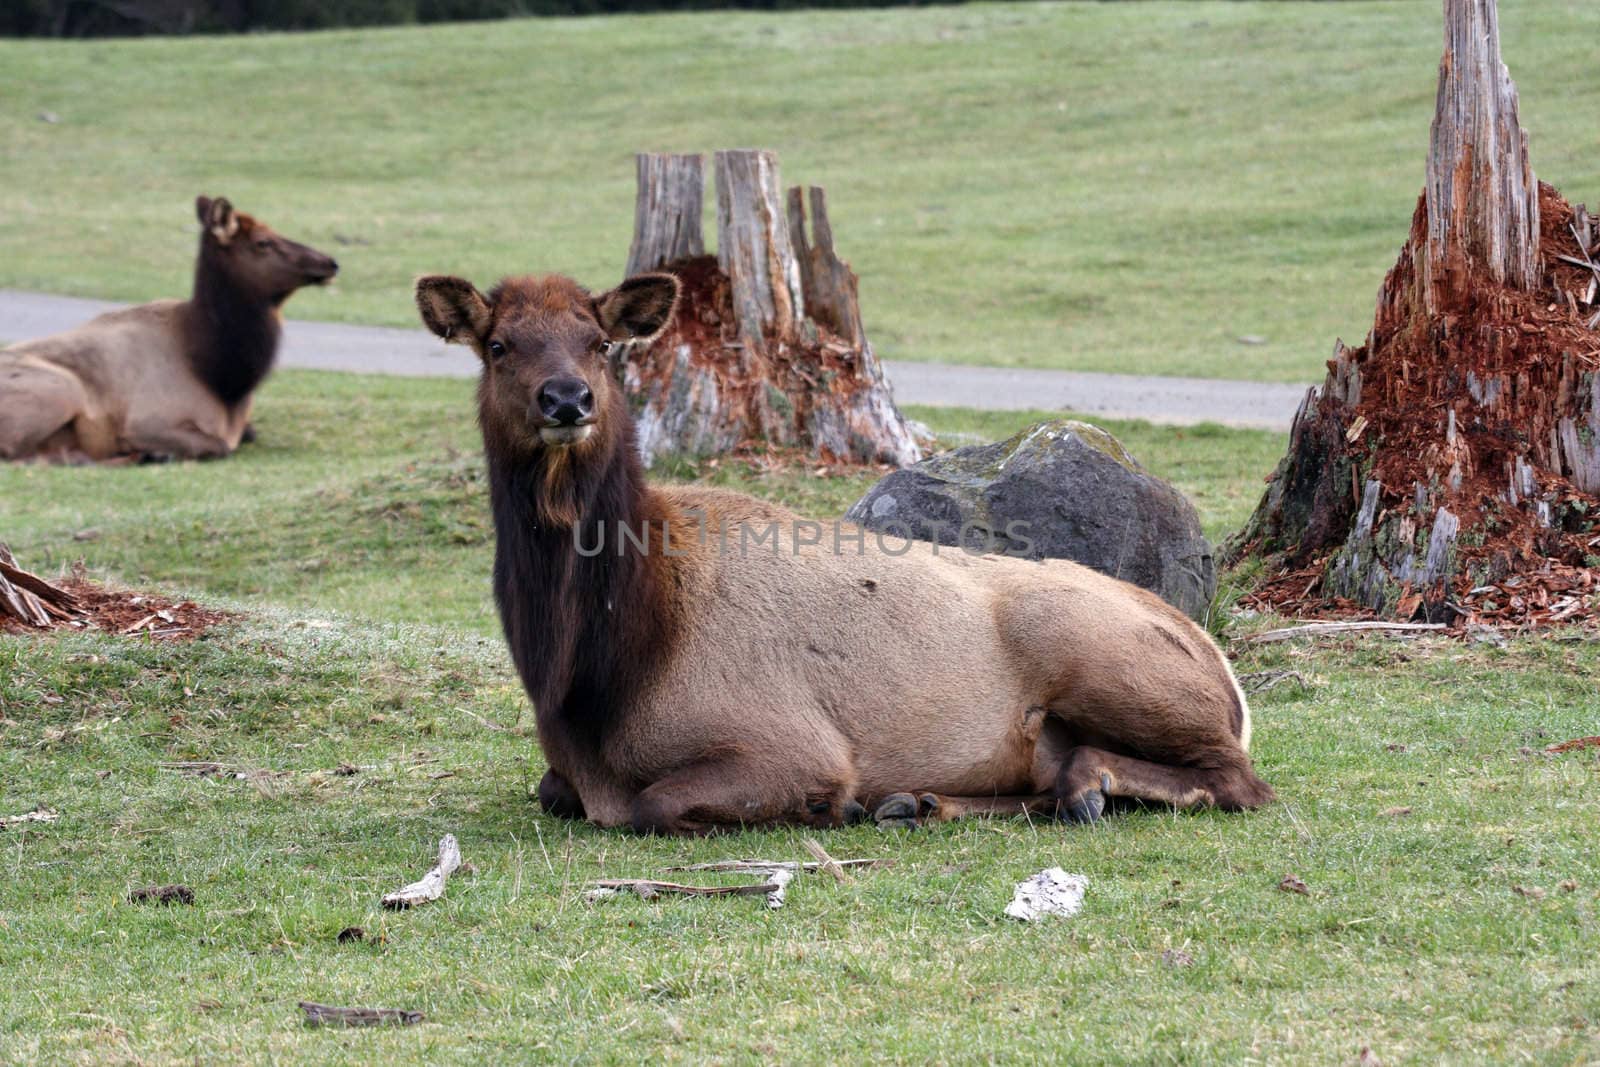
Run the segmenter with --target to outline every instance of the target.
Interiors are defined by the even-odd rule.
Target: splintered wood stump
[[[647,272],[676,261],[705,254],[702,232],[704,177],[704,156],[699,154],[682,155],[641,153],[636,158],[638,188],[633,242],[630,248],[625,277]]]
[[[1540,279],[1538,189],[1529,158],[1527,136],[1519,124],[1517,91],[1500,55],[1496,0],[1445,0],[1445,49],[1441,64],[1426,176],[1428,231],[1422,273],[1428,310],[1437,313],[1450,297],[1470,290],[1473,280],[1482,277],[1526,291],[1536,288]]]
[[[47,582],[20,568],[6,545],[0,543],[0,619],[9,617],[31,626],[49,628],[55,621],[71,619],[78,609],[78,599],[66,590]]]
[[[1517,93],[1500,59],[1495,0],[1444,0],[1445,46],[1425,184],[1407,243],[1379,291],[1373,328],[1359,349],[1336,344],[1323,388],[1310,392],[1294,418],[1288,448],[1249,524],[1228,551],[1233,560],[1254,552],[1267,559],[1267,580],[1248,603],[1292,612],[1363,613],[1390,618],[1525,624],[1595,617],[1600,572],[1591,566],[1600,550],[1600,334],[1596,334],[1600,243],[1589,215],[1534,179],[1517,113]]]
[[[805,450],[831,461],[904,465],[921,459],[921,449],[895,405],[882,368],[862,329],[855,276],[835,254],[823,189],[809,191],[814,227],[808,236],[802,191],[796,188],[783,195],[776,156],[769,151],[717,151],[715,161],[718,244],[715,258],[698,252],[702,157],[639,157],[635,237],[628,264],[629,274],[661,268],[679,276],[684,291],[674,323],[653,343],[627,355],[622,377],[637,417],[640,446],[646,456],[717,454],[755,443]]]

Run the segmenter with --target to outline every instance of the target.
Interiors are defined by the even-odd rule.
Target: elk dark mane
[[[281,321],[277,308],[288,294],[266,294],[251,292],[228,276],[221,262],[221,255],[206,235],[202,234],[192,297],[187,340],[188,354],[195,374],[221,402],[231,408],[244,400],[258,387],[272,369],[281,335]],[[248,217],[240,215],[241,238],[249,231]]]
[[[539,714],[554,716],[578,745],[599,747],[619,714],[662,656],[671,636],[662,590],[667,560],[641,552],[631,543],[618,553],[618,531],[623,524],[636,531],[660,528],[665,514],[647,489],[629,419],[606,418],[604,445],[582,458],[556,453],[561,479],[551,479],[549,449],[521,455],[507,442],[485,434],[490,495],[497,536],[493,586],[513,660]],[[553,490],[569,494],[579,516],[575,524],[548,521],[551,505],[545,498]],[[603,540],[604,549],[591,556],[578,553],[578,543],[590,551]]]

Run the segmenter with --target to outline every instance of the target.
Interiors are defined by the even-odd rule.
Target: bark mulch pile
[[[1360,371],[1360,399],[1348,421],[1346,453],[1352,460],[1351,512],[1366,478],[1382,482],[1377,527],[1397,516],[1401,535],[1426,531],[1441,503],[1460,519],[1457,578],[1445,592],[1456,623],[1522,628],[1564,623],[1600,624],[1600,498],[1561,474],[1559,456],[1584,455],[1600,413],[1600,223],[1544,183],[1539,184],[1543,285],[1532,293],[1482,280],[1459,286],[1451,305],[1432,315],[1423,312],[1413,253],[1427,245],[1427,210],[1420,199],[1409,240],[1385,283],[1368,344],[1344,353]],[[1349,620],[1379,617],[1358,603],[1319,592],[1326,564],[1342,546],[1349,522],[1326,523],[1326,537],[1311,539],[1279,564],[1279,572],[1240,601],[1246,606],[1300,617]],[[1404,589],[1392,618],[1407,619],[1421,606],[1425,591]],[[1421,484],[1429,490],[1426,509],[1419,508]]]
[[[22,570],[0,545],[0,633],[32,634],[62,630],[93,630],[165,641],[193,640],[212,626],[232,620],[235,616],[186,601],[176,601],[161,596],[111,589],[78,576],[50,582]]]

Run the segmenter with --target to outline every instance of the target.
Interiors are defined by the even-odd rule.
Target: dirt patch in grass
[[[63,630],[93,630],[165,641],[184,641],[194,639],[212,627],[236,619],[234,614],[203,607],[189,600],[176,601],[158,595],[111,589],[86,579],[74,577],[53,584],[70,593],[77,603],[71,618],[52,620],[48,627],[31,626],[13,618],[0,618],[0,633],[33,634]]]

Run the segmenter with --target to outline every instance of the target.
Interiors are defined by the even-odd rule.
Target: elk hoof
[[[919,798],[911,793],[895,793],[885,798],[875,810],[872,817],[880,829],[914,829],[920,826],[919,816],[920,808]]]
[[[869,814],[863,805],[852,799],[845,804],[842,810],[843,821],[845,825],[854,825],[868,820]]]
[[[174,455],[166,453],[147,452],[139,455],[138,464],[145,465],[164,464],[171,463],[174,459]]]
[[[1085,791],[1077,798],[1063,806],[1061,810],[1061,818],[1066,821],[1081,823],[1092,823],[1103,817],[1107,801],[1107,793],[1104,788],[1092,788]],[[1110,784],[1102,780],[1102,787]]]

